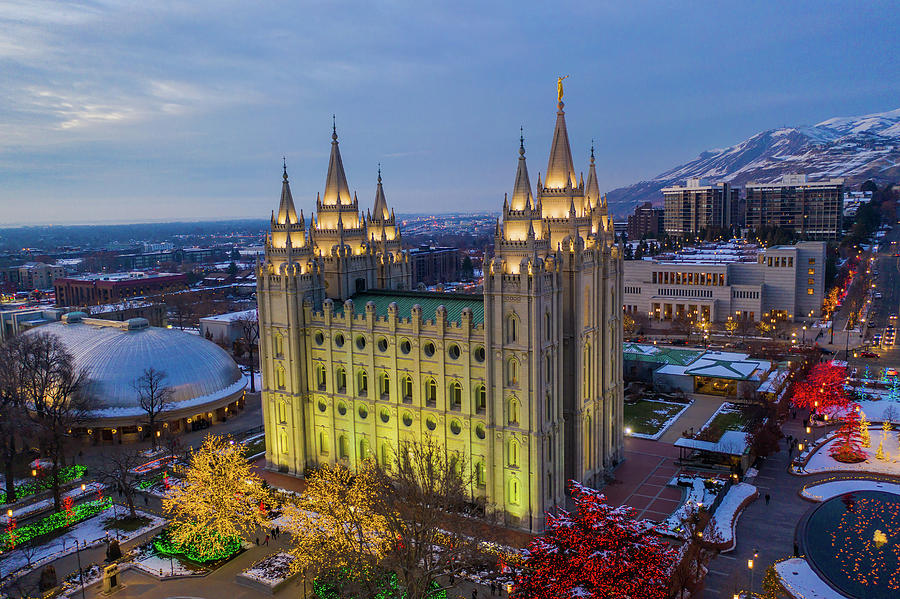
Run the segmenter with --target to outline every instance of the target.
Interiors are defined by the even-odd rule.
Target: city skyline
[[[386,6],[278,5],[267,11],[235,5],[156,6],[150,9],[104,2],[50,5],[7,5],[0,19],[8,34],[0,58],[9,77],[8,96],[0,101],[0,199],[6,224],[167,221],[265,217],[278,190],[281,156],[286,156],[298,207],[311,208],[323,185],[334,113],[351,190],[367,205],[374,198],[377,163],[382,163],[387,200],[400,213],[421,213],[423,204],[469,211],[499,205],[513,178],[520,126],[524,127],[529,164],[534,176],[546,170],[556,77],[567,74],[564,102],[572,128],[575,169],[586,172],[593,137],[601,191],[649,178],[708,149],[731,144],[757,131],[782,125],[810,124],[833,117],[895,109],[900,69],[891,59],[890,35],[898,23],[889,3],[837,4],[834,10],[812,13],[813,4],[646,8],[572,3],[550,9],[513,10],[510,6],[412,9],[402,2]]]

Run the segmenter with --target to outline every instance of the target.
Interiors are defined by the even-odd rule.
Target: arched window
[[[316,379],[317,389],[320,391],[326,391],[326,370],[324,366],[320,364],[316,366]]]
[[[545,404],[546,410],[546,417],[547,421],[553,421],[553,405],[551,393],[547,393],[546,398]]]
[[[584,390],[584,398],[587,399],[592,396],[592,365],[591,346],[586,343],[584,350],[583,380]]]
[[[514,477],[509,480],[508,487],[508,498],[510,503],[514,505],[518,504],[520,500],[519,495],[519,483],[517,478]]]
[[[593,456],[591,438],[592,440],[592,420],[589,414],[585,416],[583,424],[583,440],[584,464],[585,470],[591,470],[593,467]]]
[[[519,366],[518,362],[515,358],[511,358],[508,362],[507,367],[507,385],[514,386],[518,384],[519,372]]]
[[[516,316],[511,314],[507,318],[506,337],[507,343],[514,343],[517,341],[518,333],[518,320]]]
[[[511,439],[508,443],[508,466],[513,467],[518,467],[519,463],[519,454],[518,456],[519,448],[518,443],[515,439]]]
[[[285,389],[285,370],[282,365],[278,365],[276,369],[276,385],[278,389]]]
[[[280,333],[276,333],[274,339],[275,353],[276,357],[283,357],[283,342],[284,336]]]
[[[357,375],[357,386],[358,396],[363,396],[367,395],[368,389],[368,381],[367,372],[364,370],[360,370]]]
[[[435,381],[432,377],[426,380],[425,387],[425,392],[426,402],[429,404],[433,404],[436,402],[437,386]]]
[[[380,456],[381,464],[385,469],[390,470],[393,462],[393,452],[391,447],[387,442],[382,442],[380,451],[381,457]]]
[[[519,401],[514,397],[509,400],[508,405],[508,425],[518,425],[519,421]]]
[[[482,384],[476,388],[475,396],[476,398],[476,411],[481,412],[485,411],[486,407],[486,386]]]
[[[280,446],[281,453],[288,454],[288,436],[286,430],[281,430],[279,434]]]
[[[545,340],[550,341],[552,332],[552,324],[551,315],[549,311],[545,313],[544,320],[544,327],[545,331],[544,332]]]
[[[390,394],[390,380],[389,376],[386,372],[382,372],[379,376],[379,393],[382,399],[387,399]]]
[[[486,484],[486,475],[484,462],[478,461],[475,465],[475,475],[476,485],[479,487],[484,487]]]
[[[369,443],[367,438],[363,437],[359,442],[359,460],[361,461],[367,459],[371,453],[369,447]]]
[[[329,449],[328,436],[324,430],[319,433],[319,448],[321,454],[326,455],[329,453]]]
[[[339,367],[336,371],[336,382],[337,392],[342,394],[346,392],[347,380],[346,371],[343,367]]]
[[[450,398],[451,408],[458,409],[461,407],[462,393],[462,387],[459,382],[455,381],[450,384]]]
[[[338,440],[339,448],[339,457],[343,459],[349,458],[349,444],[348,439],[344,434],[340,435]]]
[[[277,407],[277,416],[278,422],[282,423],[286,423],[286,405],[284,401],[279,401]]]
[[[545,356],[545,381],[549,384],[552,380],[552,356],[549,352]]]
[[[403,399],[406,401],[411,401],[413,394],[413,385],[412,376],[406,375],[402,381],[402,389]]]

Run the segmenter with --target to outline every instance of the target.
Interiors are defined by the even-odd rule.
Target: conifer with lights
[[[676,550],[658,536],[649,522],[635,519],[635,509],[626,506],[616,507],[609,506],[601,493],[572,481],[571,486],[576,510],[572,513],[561,509],[558,514],[548,514],[546,532],[530,544],[513,586],[512,598],[521,599],[547,599],[563,597],[602,599],[613,597],[628,599],[665,599],[669,589],[669,575],[677,556]]]
[[[871,444],[871,439],[869,429],[870,423],[866,417],[864,412],[860,410],[859,430],[861,443],[861,446],[865,448],[869,448]]]
[[[829,451],[831,457],[838,461],[846,463],[858,463],[866,460],[866,455],[862,448],[862,442],[860,432],[861,426],[860,407],[854,403],[847,412],[844,418],[844,422],[837,434],[838,439],[832,446]]]
[[[246,539],[260,527],[268,527],[269,519],[266,506],[275,505],[272,496],[262,485],[260,477],[253,473],[243,454],[243,445],[220,436],[208,435],[200,448],[192,452],[190,463],[182,486],[172,488],[163,499],[164,511],[173,519],[168,531],[168,540],[174,551],[207,559],[228,556],[240,539]]]

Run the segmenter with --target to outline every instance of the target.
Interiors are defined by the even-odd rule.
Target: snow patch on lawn
[[[707,478],[699,476],[687,475],[679,475],[670,481],[669,486],[679,486],[687,489],[687,494],[683,503],[665,520],[655,527],[658,532],[681,538],[685,532],[683,523],[689,514],[701,507],[709,507],[714,501],[722,486],[718,486],[714,490],[706,488],[705,482]],[[690,485],[685,488],[684,483],[688,483]],[[678,485],[679,481],[683,485]]]
[[[284,552],[280,552],[264,558],[242,572],[241,575],[247,578],[257,581],[270,587],[274,587],[292,575],[291,568],[296,557]]]
[[[775,564],[774,567],[781,580],[782,584],[791,595],[798,599],[847,599],[843,595],[834,590],[814,572],[807,562],[801,558],[791,558]]]
[[[895,482],[860,479],[840,479],[807,486],[801,490],[801,495],[805,498],[819,502],[848,493],[860,491],[884,491],[900,495],[900,482]]]
[[[653,440],[658,440],[679,417],[693,404],[693,400],[683,404],[679,402],[668,402],[649,399],[645,401],[670,405],[683,405],[682,409],[675,413],[664,422],[654,435],[633,432],[628,436]],[[654,413],[663,414],[667,414],[667,410],[659,410]],[[648,422],[654,424],[659,424],[658,420]]]
[[[707,527],[707,536],[715,535],[729,545],[729,550],[733,548],[735,544],[734,529],[739,515],[738,511],[744,501],[758,494],[757,489],[754,485],[742,482],[731,487],[716,510]]]

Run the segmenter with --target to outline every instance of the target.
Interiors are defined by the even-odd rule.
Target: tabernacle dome
[[[206,427],[215,422],[223,421],[243,407],[246,382],[235,362],[221,347],[199,336],[174,330],[149,326],[147,319],[136,318],[123,322],[90,318],[82,312],[73,312],[63,316],[62,321],[32,329],[29,333],[47,333],[55,335],[74,357],[76,368],[83,369],[89,380],[85,390],[98,403],[86,427],[80,432],[95,442],[130,441],[147,437],[151,431],[145,429],[147,414],[141,407],[135,383],[149,367],[166,374],[163,385],[171,389],[172,397],[168,408],[156,418],[159,438]]]

